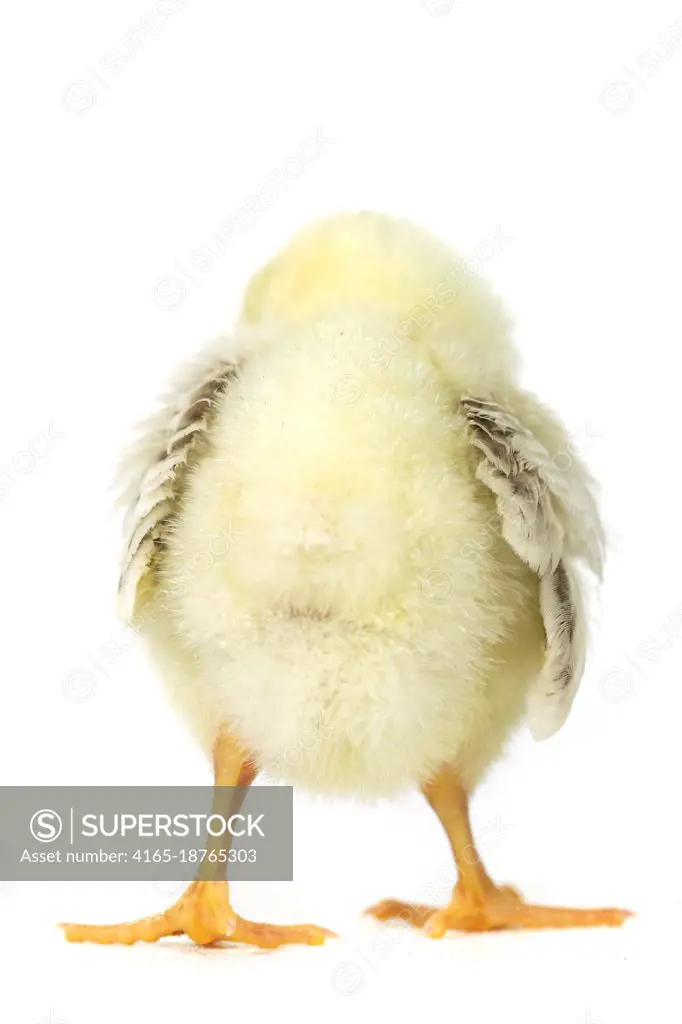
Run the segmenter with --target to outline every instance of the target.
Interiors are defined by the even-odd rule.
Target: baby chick
[[[418,784],[442,823],[457,863],[458,881],[448,906],[438,909],[387,900],[370,909],[381,920],[399,916],[438,938],[450,929],[476,930],[621,924],[627,911],[553,908],[527,904],[514,889],[494,884],[477,854],[468,814],[468,798],[524,716],[537,739],[551,736],[567,718],[583,670],[585,643],[579,570],[601,570],[603,537],[589,475],[571,449],[564,426],[520,386],[508,318],[482,281],[446,247],[412,224],[375,213],[334,216],[306,228],[250,282],[238,326],[180,375],[161,411],[146,424],[128,462],[127,539],[120,589],[124,615],[145,634],[173,701],[214,763],[216,785],[248,785],[259,771],[318,792],[375,798]],[[65,925],[69,940],[130,943],[184,932],[199,944],[224,939],[264,946],[322,942],[331,932],[312,926],[279,927],[246,921],[232,910],[226,881],[196,881],[166,914],[119,926]]]

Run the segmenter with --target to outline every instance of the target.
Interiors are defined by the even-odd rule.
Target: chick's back
[[[478,480],[459,400],[470,388],[490,390],[513,377],[515,360],[498,307],[476,280],[458,301],[434,308],[427,328],[409,316],[414,303],[461,263],[408,227],[363,214],[341,226],[325,221],[266,269],[248,292],[242,326],[216,350],[236,370],[216,400],[206,447],[190,470],[159,569],[167,615],[148,629],[173,695],[209,751],[218,722],[230,722],[265,770],[319,790],[378,794],[426,779],[438,764],[459,760],[473,780],[494,756],[522,708],[525,691],[542,661],[543,634],[537,607],[537,580],[502,539],[493,496]],[[302,756],[301,736],[317,737]],[[282,754],[293,749],[301,754],[292,760]]]

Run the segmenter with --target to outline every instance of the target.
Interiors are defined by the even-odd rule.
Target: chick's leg
[[[208,945],[223,940],[245,943],[265,948],[274,948],[288,943],[321,944],[335,933],[312,925],[280,926],[253,922],[238,916],[230,906],[228,881],[193,881],[180,899],[162,914],[128,923],[100,926],[96,925],[62,924],[66,939],[75,942],[87,941],[103,944],[132,944],[139,941],[154,942],[164,937],[185,934],[197,944]],[[222,732],[216,742],[214,749],[215,786],[249,786],[254,779],[257,769],[236,740],[228,732]],[[218,793],[216,788],[216,805],[218,806]]]
[[[384,900],[367,911],[380,920],[400,919],[417,927],[422,927],[430,937],[441,938],[448,930],[483,931],[511,928],[564,928],[622,924],[631,912],[614,908],[596,909],[576,909],[535,905],[524,902],[518,892],[509,886],[499,887],[489,877],[477,851],[469,817],[467,795],[455,770],[449,767],[442,770],[435,779],[424,787],[424,794],[445,828],[457,866],[458,879],[448,906],[441,909],[393,900]]]

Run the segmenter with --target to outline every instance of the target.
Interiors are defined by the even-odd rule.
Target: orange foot
[[[451,903],[442,909],[390,899],[382,901],[368,909],[367,913],[382,921],[399,919],[415,927],[422,928],[430,938],[441,938],[449,930],[474,931],[527,928],[535,929],[604,926],[619,926],[631,915],[630,911],[612,908],[594,909],[575,909],[526,904],[517,891],[510,887],[499,887],[492,885],[482,895],[463,891],[459,885],[455,889]]]
[[[274,948],[291,943],[301,943],[320,946],[328,937],[335,937],[335,933],[313,925],[281,926],[252,922],[236,915],[229,904],[227,882],[194,881],[177,902],[163,914],[129,923],[106,926],[70,924],[62,925],[67,940],[74,942],[91,942],[103,944],[132,944],[139,941],[154,942],[166,936],[185,934],[198,945],[208,945],[224,940],[249,944],[264,948]]]

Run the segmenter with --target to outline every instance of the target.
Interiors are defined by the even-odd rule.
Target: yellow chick
[[[604,540],[590,480],[559,421],[517,383],[517,359],[506,315],[472,268],[420,228],[389,216],[365,212],[328,218],[305,228],[251,281],[237,328],[182,372],[160,412],[148,422],[128,461],[127,542],[120,584],[124,613],[146,636],[173,701],[214,763],[216,785],[250,784],[258,770],[317,792],[375,798],[419,785],[448,834],[459,877],[448,906],[437,909],[387,900],[370,909],[381,921],[398,916],[438,938],[449,929],[476,930],[621,924],[628,911],[568,909],[527,904],[514,889],[493,883],[476,852],[468,815],[468,798],[524,715],[537,738],[549,737],[566,721],[583,669],[585,645],[579,574],[582,565],[599,574]],[[322,942],[331,932],[311,925],[281,927],[251,922],[233,912],[226,881],[196,881],[166,914],[119,926],[65,925],[69,940],[130,943],[184,932],[199,944],[224,939],[264,946]]]

